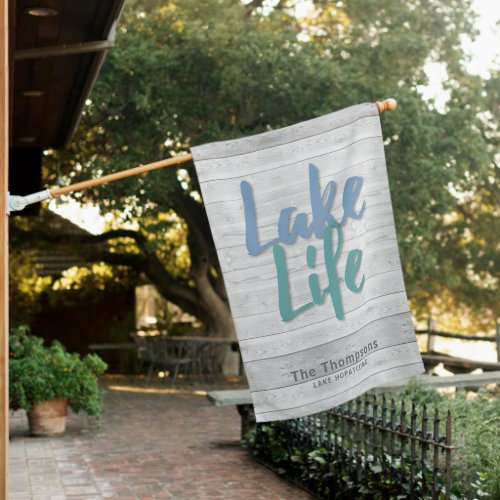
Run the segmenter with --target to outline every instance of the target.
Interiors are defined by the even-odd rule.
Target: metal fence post
[[[421,430],[422,439],[421,443],[421,458],[422,480],[422,493],[423,495],[427,494],[428,490],[426,475],[427,467],[427,463],[428,443],[429,435],[427,430],[428,422],[429,418],[427,412],[427,407],[424,403],[423,408]]]
[[[433,422],[433,473],[432,498],[437,500],[439,497],[439,486],[438,482],[439,472],[439,453],[440,449],[439,444],[439,430],[440,418],[438,409],[436,407]]]
[[[446,426],[446,438],[445,442],[447,446],[445,452],[446,456],[445,467],[445,496],[446,500],[450,500],[451,488],[451,459],[452,441],[451,443],[452,435],[452,419],[450,409],[447,413]]]
[[[417,435],[417,417],[416,406],[414,401],[412,401],[411,411],[410,418],[410,434],[411,438],[410,447],[410,498],[413,499],[415,498],[414,493],[413,494],[414,489],[416,462],[416,442],[415,438]]]

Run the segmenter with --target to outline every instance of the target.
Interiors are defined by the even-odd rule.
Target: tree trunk
[[[195,285],[200,295],[201,302],[210,319],[208,324],[206,325],[207,329],[213,336],[217,336],[236,339],[235,327],[228,304],[217,294],[209,280],[207,274],[195,277]]]

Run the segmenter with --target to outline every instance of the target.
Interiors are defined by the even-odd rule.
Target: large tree
[[[185,0],[130,0],[118,28],[117,45],[109,54],[87,107],[78,133],[69,151],[60,156],[62,174],[74,181],[92,177],[186,152],[192,145],[253,134],[305,120],[355,103],[396,96],[400,111],[382,117],[390,181],[403,266],[410,299],[417,314],[433,299],[445,296],[482,314],[490,314],[495,298],[494,210],[495,148],[498,143],[498,109],[490,108],[498,93],[498,78],[484,81],[465,72],[461,36],[473,36],[471,1],[453,0],[314,1],[314,7],[298,18],[295,1]],[[233,331],[223,280],[192,164],[114,183],[77,194],[77,199],[94,201],[104,211],[120,212],[128,228],[117,228],[98,237],[102,245],[86,252],[95,259],[132,266],[157,286],[162,295],[202,320],[209,330],[230,336]],[[445,109],[440,111],[421,97],[422,86],[428,83],[424,67],[430,61],[444,64],[449,77],[445,85],[450,97]],[[49,154],[46,164],[48,177],[56,172]],[[177,239],[172,241],[172,226],[177,226]],[[182,257],[186,266],[178,266]]]

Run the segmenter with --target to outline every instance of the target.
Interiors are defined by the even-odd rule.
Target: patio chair
[[[159,346],[161,361],[164,371],[168,371],[173,374],[172,381],[172,387],[174,386],[181,367],[185,367],[184,374],[188,376],[189,368],[194,361],[182,343],[175,342],[167,337],[160,338],[160,344]]]
[[[140,372],[147,365],[149,370],[152,364],[153,358],[149,343],[147,341],[147,337],[140,335],[135,332],[131,332],[130,335],[135,345],[140,365],[139,370]]]
[[[224,361],[229,348],[228,344],[207,343],[203,358],[204,370],[212,379],[212,380],[216,380],[218,376],[222,374]]]
[[[166,337],[160,336],[143,336],[133,333],[131,335],[137,348],[138,356],[142,366],[148,365],[148,370],[145,384],[149,385],[155,366],[163,371],[167,371],[172,374],[172,387],[174,386],[181,366],[186,366],[192,363],[192,359],[185,355],[181,345],[170,342]]]

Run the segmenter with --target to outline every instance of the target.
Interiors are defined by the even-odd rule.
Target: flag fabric
[[[354,106],[295,125],[245,138],[203,145],[191,149],[222,270],[257,420],[261,422],[299,417],[329,409],[354,398],[372,388],[421,373],[423,367],[408,306],[399,255],[379,115],[376,104],[368,103]]]

